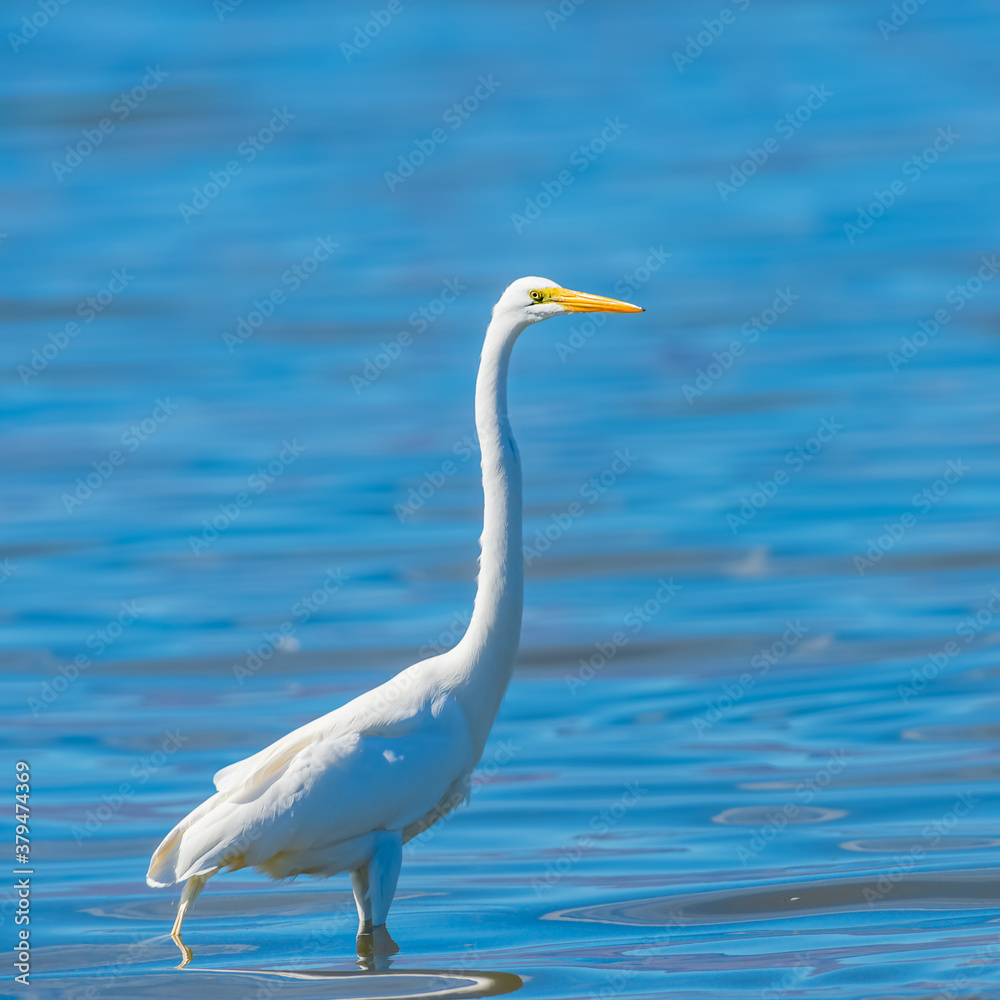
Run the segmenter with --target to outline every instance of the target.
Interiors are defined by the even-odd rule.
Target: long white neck
[[[481,751],[509,681],[519,644],[523,604],[522,492],[519,456],[507,415],[507,376],[512,347],[524,325],[494,319],[487,330],[476,387],[475,416],[482,457],[484,516],[478,586],[472,618],[466,634],[452,653],[460,665],[461,679],[454,690],[468,718],[474,742]]]

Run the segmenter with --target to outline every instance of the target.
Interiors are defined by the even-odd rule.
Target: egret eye
[[[543,297],[542,292],[538,290],[531,290],[529,293],[530,297],[534,302],[539,303],[542,301]]]

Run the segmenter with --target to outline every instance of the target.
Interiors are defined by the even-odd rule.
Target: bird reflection
[[[391,964],[391,957],[399,952],[399,947],[384,925],[373,927],[367,927],[358,933],[356,941],[357,963],[364,971],[383,971],[388,969]],[[184,970],[193,960],[193,951],[183,940],[176,925],[170,936],[180,951],[182,960],[175,968]]]
[[[467,969],[390,969],[391,956],[374,951],[370,954],[358,957],[359,971],[322,970],[187,968],[190,973],[202,972],[217,975],[272,977],[299,980],[324,981],[333,986],[336,981],[365,980],[364,996],[386,1000],[410,1000],[410,998],[433,997],[438,1000],[500,996],[517,991],[523,986],[523,980],[518,975],[507,972],[492,972]],[[405,979],[394,988],[393,979]],[[345,982],[344,986],[352,991],[356,988]]]
[[[356,950],[358,958],[358,965],[363,969],[369,971],[377,971],[387,970],[391,963],[391,957],[400,951],[397,944],[392,938],[384,924],[365,930],[358,934],[356,941]]]

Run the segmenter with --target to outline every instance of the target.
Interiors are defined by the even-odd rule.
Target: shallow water
[[[11,124],[0,164],[7,268],[2,579],[3,759],[32,766],[33,972],[29,995],[44,997],[216,997],[467,996],[512,991],[526,997],[969,997],[996,993],[1000,916],[996,616],[1000,611],[997,525],[997,213],[996,12],[986,3],[922,6],[883,41],[878,24],[892,6],[873,3],[748,4],[690,64],[673,58],[722,6],[582,5],[560,22],[541,4],[426,4],[404,8],[363,51],[343,53],[370,7],[68,4],[14,54],[2,94]],[[346,879],[275,886],[245,871],[213,880],[185,925],[196,960],[181,973],[168,936],[177,895],[144,886],[147,857],[167,828],[209,792],[212,773],[458,638],[471,608],[481,505],[471,411],[474,366],[488,309],[507,280],[530,272],[643,303],[646,316],[535,326],[516,349],[509,402],[524,461],[528,563],[522,658],[481,766],[471,803],[408,848],[390,926],[402,949],[386,970],[355,975],[353,906]],[[384,177],[440,126],[448,138],[402,183]],[[733,191],[718,188],[767,140],[779,147]],[[77,165],[68,151],[110,115],[114,127]],[[444,115],[480,86],[493,89],[456,129]],[[240,325],[275,288],[288,294],[257,327]],[[12,936],[11,878],[0,890],[5,949]],[[125,285],[101,311],[85,303],[112,282]],[[204,191],[232,160],[240,167],[210,199]],[[807,122],[777,128],[814,95]],[[118,95],[147,87],[123,119]]]

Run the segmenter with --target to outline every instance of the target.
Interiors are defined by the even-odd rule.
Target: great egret
[[[349,871],[359,919],[358,954],[397,950],[384,926],[400,872],[402,846],[468,798],[469,778],[480,757],[510,678],[519,643],[523,600],[521,477],[518,453],[507,416],[506,389],[509,360],[514,343],[527,325],[567,312],[642,312],[641,307],[609,298],[572,291],[538,276],[513,281],[497,302],[485,338],[476,386],[475,415],[482,456],[484,519],[477,593],[471,622],[462,640],[451,650],[412,665],[382,685],[289,734],[253,756],[219,770],[213,777],[217,792],[188,815],[166,836],[152,857],[146,882],[155,888],[185,882],[171,936],[181,950],[183,968],[193,955],[181,939],[183,918],[208,879],[222,869],[236,870],[250,866],[278,880],[303,874],[325,876]]]

